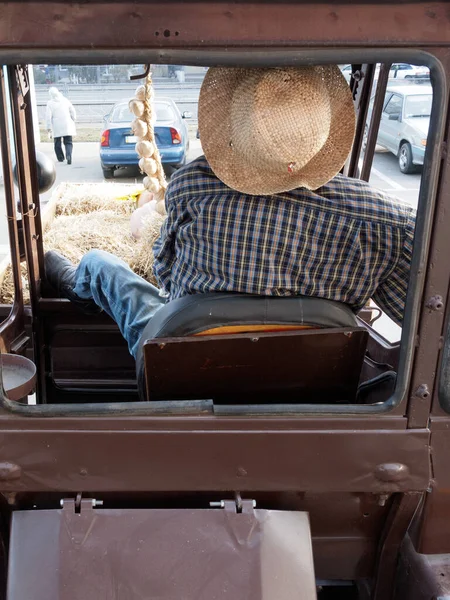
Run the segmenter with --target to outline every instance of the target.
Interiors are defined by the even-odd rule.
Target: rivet
[[[426,307],[434,311],[439,311],[443,309],[444,304],[442,296],[438,295],[434,295],[428,301],[427,300]]]
[[[419,397],[417,398],[425,399],[429,397],[430,393],[427,384],[420,384],[414,393],[414,396]]]

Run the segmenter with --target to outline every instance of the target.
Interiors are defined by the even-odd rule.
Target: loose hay
[[[145,223],[141,237],[137,242],[130,233],[130,217],[136,206],[136,186],[112,184],[61,184],[55,192],[55,218],[44,230],[43,242],[45,251],[52,249],[58,251],[75,264],[79,262],[84,254],[93,248],[107,251],[123,259],[135,272],[156,285],[153,273],[153,256],[152,247],[158,236],[165,217],[156,213]],[[14,299],[14,288],[11,265],[7,265],[0,291],[0,303],[11,304]],[[24,301],[29,303],[29,297],[26,264],[21,264]]]

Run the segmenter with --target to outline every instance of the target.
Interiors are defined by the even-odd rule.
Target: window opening
[[[35,65],[33,70],[36,83],[37,113],[40,127],[35,146],[55,162],[57,177],[55,188],[41,195],[42,216],[55,197],[55,189],[75,191],[86,193],[86,184],[104,186],[107,179],[114,183],[113,199],[117,200],[116,206],[122,206],[142,189],[142,175],[137,164],[138,158],[134,150],[137,138],[131,126],[134,117],[128,104],[137,83],[129,81],[130,75],[143,71],[141,65],[91,67],[73,66]],[[427,128],[419,139],[416,132],[397,147],[390,146],[384,137],[383,119],[386,115],[386,126],[397,127],[412,119],[429,119],[432,100],[432,91],[429,82],[403,82],[403,92],[392,91],[392,75],[409,66],[400,64],[390,69],[369,183],[384,193],[399,198],[413,207],[417,206],[423,160],[427,143]],[[198,102],[201,84],[207,71],[205,67],[153,65],[154,97],[155,139],[158,146],[183,147],[174,161],[163,161],[166,176],[169,180],[183,164],[189,164],[203,153],[198,124]],[[97,388],[109,395],[114,387],[118,395],[133,399],[134,393],[132,361],[123,361],[123,353],[104,370],[98,368],[96,374],[83,385],[89,367],[88,360],[75,378],[65,362],[70,350],[65,341],[66,329],[60,328],[54,332],[58,350],[52,357],[53,377],[57,372],[55,398],[59,390],[66,399],[74,391],[85,393],[87,399]],[[67,161],[67,148],[63,139],[60,148],[65,156],[59,163],[54,140],[48,139],[48,95],[50,87],[58,87],[63,96],[70,101],[76,114],[77,134],[73,141],[73,161]],[[367,322],[374,321],[374,329],[385,338],[385,352],[398,358],[397,344],[401,332],[378,307],[372,303],[365,306],[360,316]],[[104,321],[93,351],[99,363],[107,347],[116,342],[114,327]],[[51,306],[51,290],[44,289],[44,306]],[[341,69],[348,82],[352,79],[352,69],[347,65]],[[380,67],[375,66],[373,94],[380,74]],[[106,155],[117,150],[117,157],[109,164]],[[366,123],[370,123],[373,107],[373,95]],[[82,334],[79,338],[79,356],[83,354]],[[110,377],[113,370],[117,375],[115,385]],[[163,122],[167,131],[157,132]],[[127,157],[121,164],[120,151]],[[361,160],[364,159],[365,146],[363,142]],[[402,137],[398,131],[391,136]],[[418,86],[422,86],[422,93],[418,93]],[[387,360],[384,365],[392,366]]]

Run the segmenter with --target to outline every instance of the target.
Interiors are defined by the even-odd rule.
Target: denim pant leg
[[[64,136],[63,140],[64,142],[66,156],[67,160],[71,160],[72,158],[72,153],[73,145],[72,136]]]
[[[58,137],[54,138],[54,147],[55,153],[59,162],[62,162],[64,159],[64,154],[62,148],[62,137]]]
[[[91,250],[82,259],[76,270],[74,291],[76,295],[83,299],[91,299],[116,321],[122,334],[127,341],[130,352],[135,358],[139,341],[145,327],[154,314],[167,302],[160,296],[157,288],[133,272],[125,262],[110,253],[99,250]]]

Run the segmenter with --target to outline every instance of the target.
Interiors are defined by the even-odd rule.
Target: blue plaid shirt
[[[167,220],[153,249],[155,257],[154,272],[162,292],[172,299],[188,294],[212,291],[284,296],[301,295],[325,298],[345,303],[358,311],[371,297],[396,323],[401,323],[407,290],[415,224],[415,214],[412,208],[370,187],[367,183],[339,175],[318,190],[310,191],[303,188],[271,196],[250,196],[231,190],[215,176],[205,158],[201,157],[173,174],[166,193]]]

